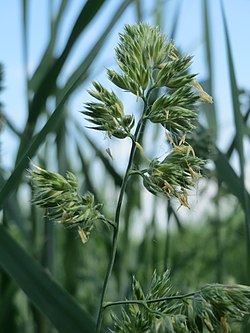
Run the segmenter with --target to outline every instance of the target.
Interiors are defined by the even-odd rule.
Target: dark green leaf
[[[85,332],[94,333],[94,323],[90,316],[81,309],[70,295],[65,292],[45,271],[24,249],[17,244],[14,240],[6,231],[2,225],[0,227],[0,265],[15,281],[20,288],[24,291],[37,308],[47,316],[55,327],[60,333],[68,333],[70,332],[79,333]]]

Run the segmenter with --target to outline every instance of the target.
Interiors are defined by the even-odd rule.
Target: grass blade
[[[212,62],[211,41],[210,33],[209,24],[209,19],[210,17],[208,7],[208,2],[207,0],[203,0],[203,10],[204,24],[205,44],[206,60],[208,67],[208,72],[209,74],[208,79],[206,83],[206,91],[212,96],[213,87],[212,86],[213,79]],[[205,111],[205,113],[209,127],[212,131],[216,141],[218,128],[217,124],[216,111],[215,107],[210,105],[206,105]]]
[[[227,152],[227,156],[230,158],[236,146],[236,135],[235,135],[229,147]],[[244,130],[247,136],[247,127],[248,129],[247,125],[248,119],[250,115],[250,109],[249,107],[245,114],[243,118],[243,119],[245,126],[245,130]]]
[[[28,165],[29,160],[33,157],[40,146],[44,141],[48,133],[56,129],[60,122],[60,118],[62,114],[61,111],[62,106],[68,97],[70,93],[69,91],[64,97],[46,123],[40,132],[36,135],[27,149],[20,159],[16,167],[8,179],[1,188],[0,193],[0,207],[7,198],[8,198],[11,193],[16,190],[18,184],[21,178],[23,172]]]
[[[182,3],[182,1],[178,3],[175,9],[173,20],[173,22],[171,30],[169,34],[169,36],[171,39],[175,39],[176,34],[178,26],[180,15]]]
[[[244,163],[243,142],[244,128],[242,120],[242,117],[240,109],[239,96],[239,90],[237,85],[235,71],[233,63],[231,47],[229,37],[226,20],[224,10],[222,6],[222,12],[224,27],[225,36],[227,53],[229,70],[230,80],[231,95],[232,97],[233,109],[235,125],[236,133],[236,144],[237,150],[239,154],[240,162],[244,170]]]
[[[222,152],[217,148],[215,163],[219,181],[224,182],[227,186],[229,190],[239,201],[242,207],[244,207],[244,196],[242,190],[242,185],[240,177],[238,176],[230,164],[228,160],[228,159],[227,155]],[[248,200],[250,199],[250,198],[248,193],[247,192]]]
[[[228,61],[230,80],[232,101],[233,105],[234,118],[236,135],[236,147],[238,152],[240,165],[240,172],[241,188],[243,199],[243,208],[245,216],[246,240],[247,254],[248,282],[250,282],[250,211],[249,207],[250,203],[249,198],[245,185],[245,162],[243,146],[244,127],[243,120],[241,113],[239,99],[239,91],[236,80],[235,70],[234,68],[232,54],[225,14],[222,1],[220,2],[221,6],[223,21],[226,44],[226,46]]]
[[[69,294],[68,294],[54,281],[51,278],[38,263],[15,242],[2,225],[0,225],[0,266],[14,279],[17,284],[25,293],[36,306],[42,312],[48,317],[57,330],[61,333],[68,333],[70,332],[79,333],[85,332],[94,333],[94,323],[89,315],[84,312],[77,304]]]
[[[52,65],[53,61],[53,54],[59,28],[63,15],[67,9],[67,7],[70,3],[69,0],[62,0],[59,8],[55,18],[51,16],[51,30],[50,39],[47,47],[44,53],[40,62],[37,67],[35,72],[30,80],[30,88],[34,91],[36,91],[44,75],[48,70],[48,68]],[[53,13],[50,14],[53,15]]]
[[[52,64],[43,77],[37,89],[34,93],[34,96],[30,104],[29,113],[26,125],[20,143],[19,147],[16,161],[18,162],[33,135],[35,127],[37,120],[45,105],[48,96],[54,93],[58,76],[68,57],[72,48],[82,32],[86,27],[90,23],[105,1],[106,0],[96,0],[95,2],[88,0],[84,5],[73,27],[65,47],[61,54]]]
[[[77,68],[72,74],[67,81],[65,85],[58,95],[60,101],[61,96],[63,96],[68,89],[72,86],[74,82],[78,82],[77,83],[74,87],[75,90],[88,76],[89,69],[98,53],[103,45],[105,40],[112,29],[121,16],[132,1],[133,0],[126,0],[121,3],[121,4],[110,21],[110,22],[102,34],[94,45],[91,50],[87,56],[80,64]],[[77,76],[83,78],[80,80],[76,80]]]
[[[96,154],[100,159],[105,167],[107,172],[110,174],[114,181],[114,182],[118,187],[121,186],[122,180],[122,178],[112,165],[108,159],[108,158],[105,157],[103,153],[93,141],[85,133],[84,135],[86,139],[91,146],[94,150]]]

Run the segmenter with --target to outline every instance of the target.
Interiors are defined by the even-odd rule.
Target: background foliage
[[[30,159],[40,165],[65,175],[67,170],[73,171],[80,179],[83,192],[90,190],[100,202],[108,202],[106,214],[111,216],[116,203],[117,189],[120,185],[124,158],[119,156],[118,149],[126,156],[126,148],[99,135],[97,140],[84,126],[84,120],[75,116],[71,101],[80,88],[82,92],[98,74],[102,65],[98,60],[110,39],[125,22],[123,14],[130,10],[136,22],[145,19],[162,26],[168,14],[164,1],[155,1],[149,13],[144,7],[144,2],[128,0],[117,2],[114,8],[112,1],[83,1],[62,48],[57,47],[61,29],[70,7],[70,1],[62,0],[57,7],[51,5],[50,20],[50,37],[41,59],[32,73],[28,70],[29,54],[29,13],[31,2],[23,0],[20,9],[22,16],[22,43],[26,91],[26,122],[21,130],[11,119],[10,111],[1,104],[2,131],[9,131],[19,145],[10,171],[2,162],[0,200],[2,208],[2,222],[0,226],[0,327],[2,332],[65,332],[93,332],[98,302],[110,247],[108,231],[100,225],[84,248],[74,232],[69,232],[43,221],[43,213],[29,202],[32,191],[25,171]],[[216,77],[211,30],[212,19],[209,1],[203,0],[199,11],[202,33],[202,44],[207,66],[203,84],[210,95],[217,97],[214,104],[203,109],[200,119],[202,125],[198,129],[193,144],[208,161],[206,175],[197,189],[199,201],[190,205],[195,214],[189,214],[185,208],[177,211],[178,203],[150,197],[142,191],[137,190],[141,184],[137,181],[131,182],[127,189],[126,208],[123,212],[122,229],[114,271],[107,296],[112,300],[129,298],[132,274],[147,287],[150,283],[154,269],[161,273],[170,268],[174,284],[182,291],[193,290],[206,283],[250,283],[250,228],[249,195],[246,185],[248,160],[247,155],[250,105],[249,92],[238,86],[229,31],[231,27],[225,14],[226,4],[219,9],[223,30],[233,115],[234,128],[229,143],[221,145],[221,125],[216,100],[222,98],[216,90]],[[88,35],[90,27],[95,33],[95,39],[85,54],[79,56],[78,64],[65,75],[65,67],[80,39]],[[174,13],[168,20],[169,29],[166,33],[171,38],[176,38],[178,31],[182,1],[175,3]],[[145,131],[144,147],[154,154],[155,146],[164,144],[157,141],[158,135],[149,126]],[[1,78],[1,97],[5,92],[5,71],[2,63]],[[248,332],[247,320],[243,328],[235,327],[234,332]],[[201,137],[209,141],[209,151],[201,145]],[[97,21],[105,20],[105,27],[99,30]],[[106,152],[110,148],[115,160],[113,161]],[[224,118],[228,117],[229,110],[223,110]],[[112,7],[112,14],[107,15],[107,9]],[[113,57],[114,51],[109,51],[108,57]],[[111,319],[108,315],[105,322],[110,323]],[[80,99],[85,103],[83,94]]]

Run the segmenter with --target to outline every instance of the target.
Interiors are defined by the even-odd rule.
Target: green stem
[[[107,302],[103,305],[103,309],[111,306],[122,305],[136,304],[141,305],[156,303],[167,301],[183,299],[186,298],[191,297],[198,293],[199,292],[190,292],[190,293],[182,295],[178,295],[160,298],[156,299],[136,300],[115,301],[116,302]]]
[[[119,195],[115,216],[115,224],[116,228],[114,228],[111,254],[109,263],[105,277],[102,290],[96,328],[96,333],[98,333],[101,331],[101,327],[104,307],[103,308],[104,301],[109,279],[111,275],[114,263],[117,250],[117,243],[119,230],[120,216],[121,208],[127,184],[130,174],[134,160],[135,154],[137,148],[136,143],[139,139],[144,126],[143,125],[145,121],[144,116],[148,111],[148,101],[150,90],[147,95],[144,99],[144,109],[141,118],[138,123],[135,132],[134,136],[135,140],[132,140],[132,144],[128,163],[127,167],[122,183]]]

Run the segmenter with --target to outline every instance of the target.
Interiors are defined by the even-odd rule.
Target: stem
[[[124,195],[132,167],[135,155],[136,149],[137,149],[136,142],[139,141],[145,120],[144,121],[144,116],[148,111],[148,100],[151,89],[147,94],[145,98],[143,98],[144,102],[144,107],[142,115],[137,125],[134,136],[135,140],[132,140],[132,144],[128,163],[124,177],[122,183],[118,199],[115,216],[115,224],[116,228],[114,228],[112,244],[111,254],[109,263],[105,277],[102,290],[96,328],[96,333],[100,333],[102,321],[104,306],[104,300],[108,284],[109,279],[111,275],[114,263],[117,250],[117,243],[119,230],[120,216],[121,208]]]
[[[103,308],[106,308],[111,306],[120,305],[136,304],[141,305],[156,303],[162,302],[164,301],[168,301],[182,299],[194,296],[198,292],[190,292],[190,293],[182,295],[178,295],[160,298],[156,299],[142,300],[130,300],[111,302],[107,302],[104,306],[103,304]]]

